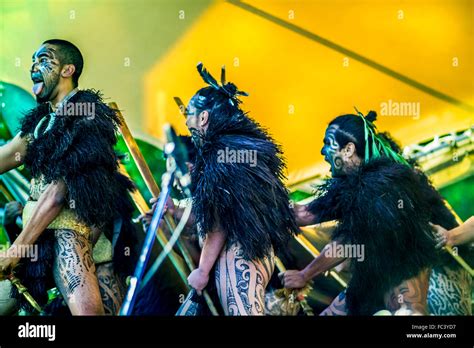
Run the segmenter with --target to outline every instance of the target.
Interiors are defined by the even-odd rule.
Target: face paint
[[[34,84],[33,88],[33,92],[35,95],[38,102],[42,102],[49,101],[53,91],[59,83],[60,75],[60,62],[57,56],[56,49],[51,45],[46,44],[41,46],[33,55],[32,59],[33,63],[31,69],[31,77]]]
[[[331,166],[331,172],[333,176],[338,176],[343,174],[343,161],[340,152],[340,147],[338,143],[335,138],[336,130],[337,132],[337,127],[331,126],[326,130],[324,141],[324,145],[321,152],[324,156],[325,161],[327,161]]]
[[[188,128],[191,134],[191,139],[195,146],[198,147],[201,145],[203,136],[202,133],[196,128],[190,127]],[[195,116],[190,116],[193,117]]]
[[[194,106],[193,100],[191,100],[186,109],[186,125],[188,128],[191,134],[191,138],[195,146],[200,146],[202,142],[202,139],[203,135],[200,129],[198,122],[198,111]]]

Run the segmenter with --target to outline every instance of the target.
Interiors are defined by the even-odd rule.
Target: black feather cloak
[[[88,103],[94,105],[94,116],[78,116],[74,115],[58,116],[52,129],[35,139],[31,137],[24,162],[35,179],[43,175],[47,183],[57,181],[61,179],[65,181],[68,191],[67,201],[74,204],[74,211],[81,220],[88,225],[94,225],[100,227],[118,217],[129,216],[133,208],[126,191],[135,189],[132,182],[118,171],[118,160],[113,148],[117,141],[116,132],[120,122],[115,112],[102,102],[101,93],[91,90],[84,90],[77,93],[68,102],[73,103]],[[43,103],[29,112],[21,121],[21,136],[32,135],[39,121],[50,112],[48,103]],[[46,121],[40,131],[44,131]]]
[[[351,260],[352,277],[348,285],[346,298],[349,315],[372,315],[377,311],[384,308],[384,296],[388,291],[402,282],[417,275],[426,268],[430,268],[438,262],[439,254],[435,247],[435,241],[429,223],[431,214],[430,205],[423,195],[424,191],[420,182],[420,177],[411,167],[383,158],[364,163],[354,172],[345,176],[330,179],[318,189],[319,197],[310,203],[310,211],[317,216],[320,221],[338,219],[339,223],[334,232],[332,238],[344,244],[365,245],[365,257],[363,261]]]
[[[267,132],[245,114],[240,112],[232,116],[212,120],[206,133],[202,135],[201,144],[197,146],[197,154],[191,175],[192,179],[193,208],[202,238],[219,224],[226,233],[228,247],[237,242],[241,245],[244,258],[248,260],[260,259],[269,256],[273,246],[275,252],[284,252],[290,237],[299,231],[289,204],[288,192],[283,184],[285,165],[280,147],[276,145]]]
[[[430,222],[441,226],[448,230],[451,230],[459,225],[454,215],[444,203],[444,199],[432,184],[427,176],[420,169],[415,169],[420,178],[420,184],[423,191],[423,195],[429,204],[431,213],[430,216]],[[462,270],[462,268],[456,260],[449,254],[446,252],[441,255],[440,266],[445,266],[453,270]],[[461,245],[456,248],[458,253],[470,266],[474,263],[474,254],[469,245]]]
[[[103,102],[100,92],[92,90],[81,90],[70,98],[69,103],[87,103],[94,105],[93,114],[84,116],[74,114],[58,116],[52,128],[43,134],[48,122],[44,122],[40,129],[38,139],[33,138],[34,131],[41,119],[50,113],[48,102],[41,104],[29,111],[21,121],[21,136],[29,138],[24,163],[35,179],[43,176],[46,183],[63,180],[67,187],[66,204],[71,205],[79,220],[89,226],[99,227],[112,242],[115,238],[114,262],[116,271],[127,273],[131,271],[132,260],[135,256],[135,228],[131,221],[133,206],[128,194],[134,187],[133,183],[125,176],[118,172],[118,159],[113,149],[117,141],[116,132],[120,122],[116,113]],[[39,246],[41,258],[40,262],[31,262],[23,259],[23,265],[19,267],[19,277],[35,298],[39,299],[42,305],[47,299],[46,290],[51,286],[50,279],[52,263],[54,239],[50,230],[46,230],[37,242]],[[118,237],[113,236],[113,222],[121,218],[121,227]]]

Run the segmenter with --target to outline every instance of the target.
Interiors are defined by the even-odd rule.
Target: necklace
[[[50,118],[49,122],[46,128],[42,133],[43,135],[50,130],[53,126],[56,120],[57,116],[56,117],[56,112],[53,111],[48,114],[41,119],[35,128],[33,135],[35,139],[37,139],[39,135],[39,131],[41,127],[46,120],[49,115]],[[64,104],[68,102],[79,90],[77,86],[59,103],[57,109],[62,108]],[[48,107],[52,108],[50,102]]]

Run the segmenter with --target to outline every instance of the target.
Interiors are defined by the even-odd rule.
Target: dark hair
[[[51,39],[43,42],[43,44],[50,44],[58,47],[59,49],[58,55],[62,64],[71,64],[75,66],[75,71],[72,76],[72,80],[75,87],[77,87],[79,78],[82,72],[84,63],[83,61],[83,57],[79,49],[75,45],[68,41],[60,39]]]
[[[244,116],[244,112],[240,109],[239,105],[240,101],[236,98],[230,98],[228,94],[211,86],[202,88],[195,94],[191,100],[192,103],[196,109],[197,114],[205,110],[209,111],[209,128],[214,128],[222,123],[226,123],[235,117]],[[233,92],[237,91],[237,87],[232,83],[229,82],[225,85],[225,89]]]
[[[345,114],[337,117],[330,122],[328,126],[338,126],[335,135],[336,140],[342,149],[348,142],[353,142],[356,148],[356,152],[359,157],[363,159],[365,158],[365,129],[364,122],[360,116],[353,114]],[[375,111],[370,111],[364,118],[373,123],[376,119],[377,115]],[[369,136],[369,149],[372,149],[372,140]]]

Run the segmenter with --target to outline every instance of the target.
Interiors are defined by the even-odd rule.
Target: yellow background
[[[169,121],[182,133],[186,132],[183,118],[173,100],[173,96],[180,96],[186,103],[196,90],[204,85],[194,67],[200,60],[218,78],[222,64],[227,66],[227,79],[251,95],[243,99],[243,109],[270,130],[276,140],[283,145],[290,173],[290,179],[307,175],[317,168],[326,168],[319,153],[325,128],[328,122],[337,115],[352,112],[355,105],[364,113],[371,109],[379,112],[378,129],[390,131],[404,146],[433,136],[469,127],[473,120],[473,27],[474,1],[374,1],[330,1],[242,1],[247,4],[342,47],[463,103],[459,105],[438,98],[343,53],[266,19],[260,15],[227,1],[152,1],[140,0],[58,1],[22,1],[0,0],[0,80],[14,83],[30,91],[32,85],[28,73],[32,54],[45,39],[56,38],[68,39],[80,48],[85,58],[85,69],[80,81],[80,87],[101,89],[108,98],[117,102],[134,133],[162,137],[162,125]],[[421,115],[420,119],[380,115],[381,102],[420,102]]]

